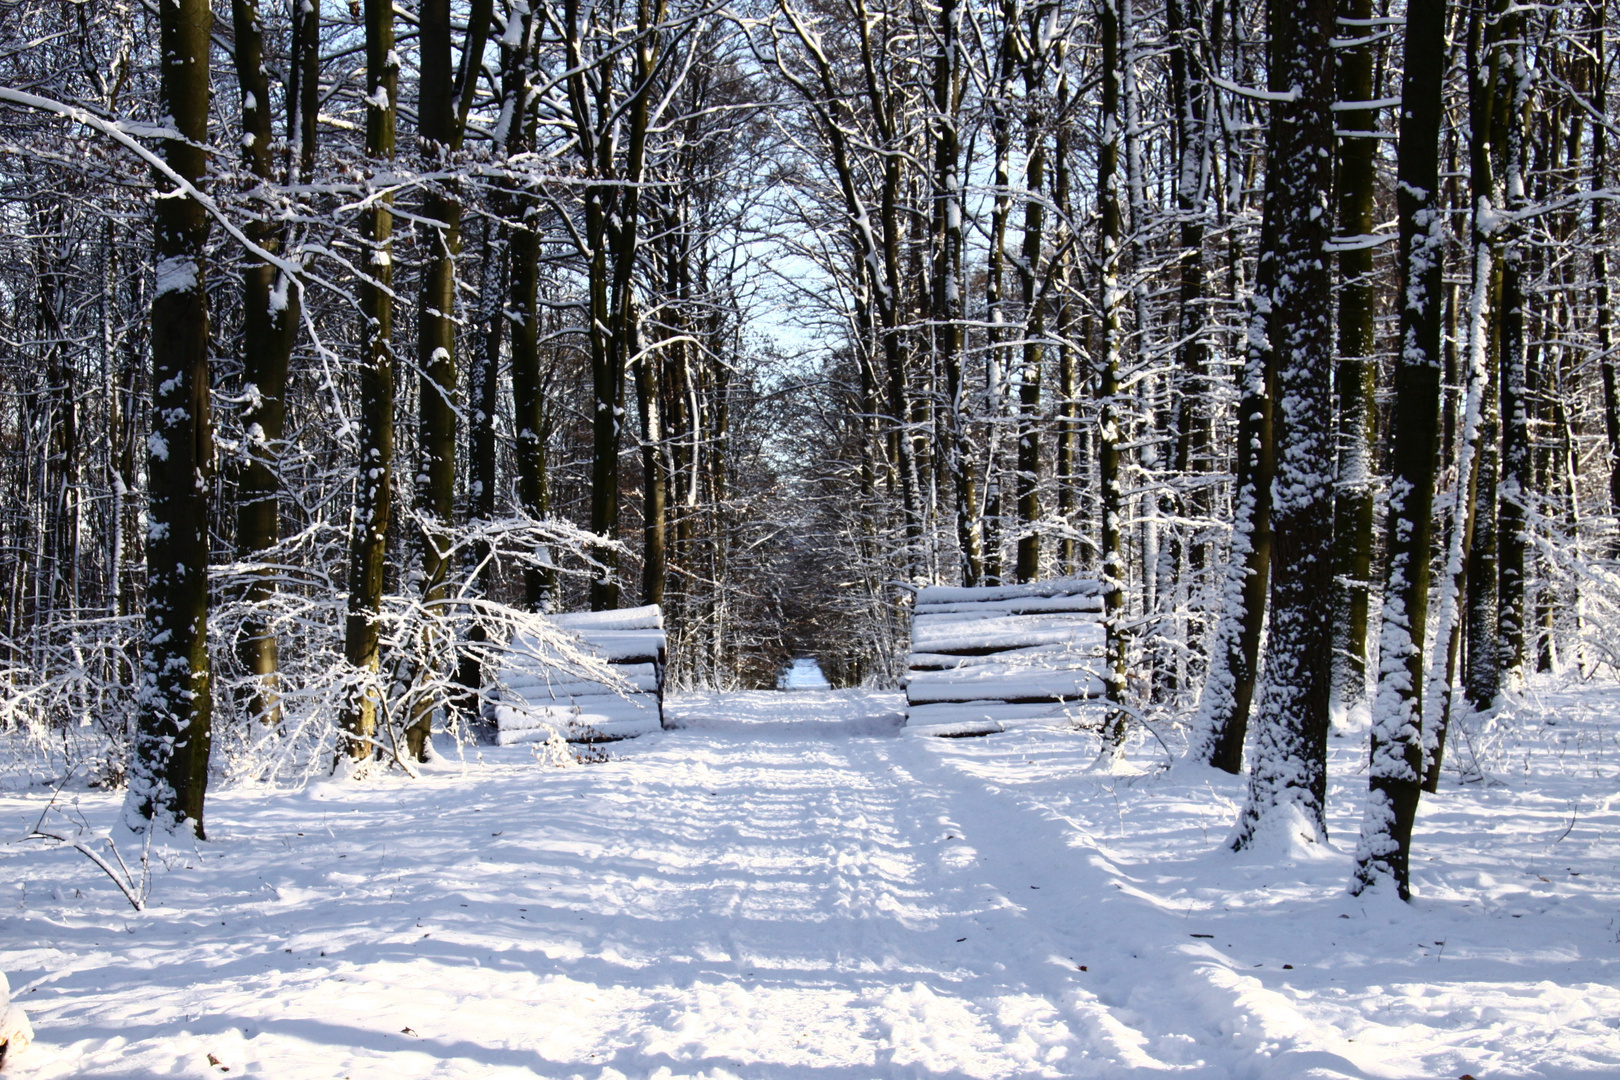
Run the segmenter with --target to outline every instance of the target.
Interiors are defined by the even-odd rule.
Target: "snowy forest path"
[[[1202,773],[1095,773],[1096,736],[1057,728],[951,741],[904,732],[899,695],[823,692],[673,695],[666,710],[673,729],[611,746],[602,764],[556,769],[541,746],[478,747],[479,762],[435,761],[419,781],[396,776],[277,792],[233,784],[214,795],[209,843],[161,852],[150,909],[135,917],[72,850],[36,850],[1,887],[0,961],[40,1032],[24,1074],[38,1080],[216,1074],[210,1055],[236,1075],[298,1080],[371,1077],[623,1080],[1004,1080],[1175,1075],[1222,1080],[1440,1076],[1482,1071],[1462,1044],[1527,1062],[1554,1038],[1580,1048],[1560,1076],[1611,1075],[1620,1062],[1608,945],[1569,961],[1571,933],[1602,934],[1613,896],[1603,888],[1604,846],[1562,884],[1535,883],[1568,899],[1537,925],[1513,889],[1462,923],[1451,900],[1397,913],[1364,910],[1343,895],[1346,855],[1325,850],[1280,882],[1278,865],[1216,854],[1238,787]],[[1561,964],[1559,982],[1520,976],[1495,948],[1506,924]],[[38,817],[39,802],[0,796],[0,816],[14,833]],[[77,799],[91,824],[112,820],[119,796],[85,791]],[[1482,790],[1457,820],[1520,796]],[[1535,831],[1563,828],[1563,804],[1547,800]],[[1475,1000],[1507,1018],[1480,1036]],[[1579,829],[1613,836],[1615,822],[1585,813]],[[1347,742],[1338,782],[1360,780]],[[1404,947],[1388,944],[1397,917]]]

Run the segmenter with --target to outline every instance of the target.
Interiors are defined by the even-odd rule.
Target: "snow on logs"
[[[503,700],[494,709],[497,745],[549,740],[555,732],[570,742],[605,742],[638,736],[662,728],[662,694],[667,644],[660,606],[650,605],[638,608],[550,615],[546,621],[572,639],[574,647],[598,661],[598,671],[585,670],[564,660],[536,636],[520,635],[513,641],[507,666],[500,676]]]
[[[26,1013],[10,999],[9,983],[4,973],[0,973],[0,1069],[33,1040],[33,1032]]]
[[[912,622],[912,639],[907,684],[908,728],[918,733],[951,737],[987,734],[1023,723],[1064,718],[1072,713],[1074,703],[1104,695],[1101,584],[1092,580],[1064,579],[1033,584],[983,587],[924,587],[917,593]]]

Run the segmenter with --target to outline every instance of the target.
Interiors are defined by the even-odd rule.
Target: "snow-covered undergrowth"
[[[279,792],[237,784],[211,797],[209,844],[159,853],[149,909],[138,914],[79,853],[11,843],[0,850],[0,963],[38,1038],[6,1073],[26,1077],[525,1077],[873,1080],[880,1077],[1591,1077],[1620,1075],[1620,815],[1616,811],[1620,689],[1528,694],[1511,717],[1469,733],[1484,778],[1425,799],[1417,827],[1413,905],[1345,895],[1364,784],[1362,743],[1333,740],[1332,847],[1299,844],[1292,859],[1220,852],[1242,796],[1242,780],[1202,770],[1154,771],[1164,752],[1151,743],[1119,774],[1091,772],[1098,746],[1092,734],[1028,729],[980,739],[927,739],[896,732],[894,696],[824,693],[695,696],[670,702],[679,729],[616,745],[606,765],[547,767],[526,747],[483,749],[481,761],[439,763],[420,781],[392,778]],[[45,794],[0,796],[0,825],[9,840],[33,826]],[[81,790],[78,804],[93,826],[110,821],[117,796]]]

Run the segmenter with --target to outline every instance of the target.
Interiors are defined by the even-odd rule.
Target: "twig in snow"
[[[116,870],[103,856],[83,842],[84,825],[72,837],[45,830],[44,825],[45,818],[56,805],[60,792],[72,774],[71,768],[53,792],[31,831],[23,837],[24,840],[41,839],[71,846],[89,859],[109,877],[136,911],[144,911],[150,892],[150,850],[154,828],[149,825],[145,835],[145,843],[140,860],[142,870],[138,880],[126,864],[111,837],[105,837],[104,841],[118,865]]]

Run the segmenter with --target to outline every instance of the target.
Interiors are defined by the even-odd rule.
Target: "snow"
[[[180,293],[192,291],[196,288],[199,278],[199,268],[196,261],[188,256],[177,255],[164,257],[156,264],[154,275],[154,291],[156,296],[161,296],[171,293]]]
[[[830,684],[821,668],[818,660],[812,657],[795,658],[779,679],[779,690],[825,690],[830,688]]]
[[[558,614],[547,617],[551,627],[572,633],[570,639],[583,655],[601,662],[599,671],[581,671],[571,657],[562,656],[553,645],[529,635],[518,635],[500,679],[506,701],[493,707],[497,743],[547,742],[557,735],[570,741],[599,742],[639,736],[662,728],[661,698],[666,644],[661,609],[655,604],[643,607],[611,611]]]
[[[1620,690],[1611,685],[1520,700],[1517,717],[1460,721],[1463,740],[1489,779],[1426,797],[1417,819],[1413,904],[1344,893],[1366,786],[1362,740],[1333,739],[1328,843],[1295,857],[1220,848],[1243,794],[1243,779],[1184,764],[1166,773],[1157,743],[1137,744],[1119,774],[1094,771],[1096,736],[1047,726],[958,741],[906,735],[898,694],[826,691],[671,696],[670,730],[611,745],[606,763],[557,769],[524,747],[449,750],[417,782],[396,775],[285,791],[234,785],[210,796],[210,842],[158,852],[150,909],[137,915],[78,853],[26,844],[0,844],[0,964],[38,1037],[5,1073],[32,1079],[227,1075],[302,1080],[360,1077],[836,1079],[1180,1076],[1205,1078],[1566,1077],[1620,1074],[1619,858]],[[48,796],[37,789],[0,794],[0,827],[11,840],[30,830]],[[81,789],[76,802],[94,827],[111,824],[121,796]]]
[[[910,710],[909,728],[915,733],[954,737],[997,733],[1022,724],[1074,726],[1075,710],[1064,703],[1105,695],[1101,586],[1093,580],[1069,579],[1030,585],[955,588],[931,587],[919,590],[914,611],[906,695]]]

